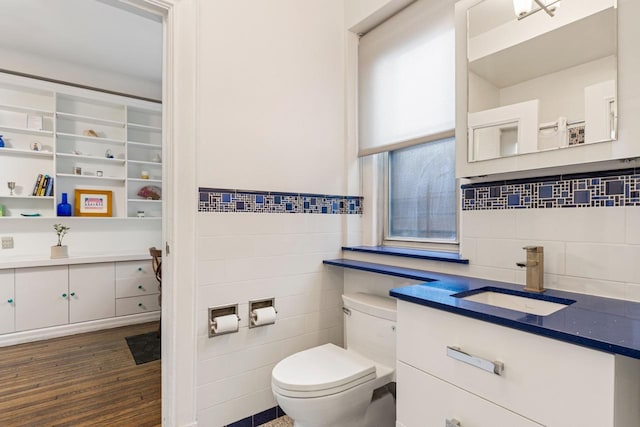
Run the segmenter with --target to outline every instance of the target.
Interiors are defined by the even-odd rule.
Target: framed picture
[[[102,217],[112,217],[112,191],[106,190],[80,189],[75,189],[75,197],[74,212],[75,216]]]

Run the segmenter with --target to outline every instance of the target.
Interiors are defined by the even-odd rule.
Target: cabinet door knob
[[[142,267],[138,267],[138,271],[142,272],[141,271],[143,270]]]
[[[10,304],[11,304],[15,301],[13,299],[9,299],[6,301]]]
[[[71,296],[75,296],[75,292],[71,292],[70,295]]]
[[[143,305],[144,304],[140,303],[139,302],[138,307],[143,307]]]
[[[63,293],[62,296],[63,298],[67,298],[67,294],[65,293]]]
[[[141,284],[136,287],[139,289],[143,289],[143,287]]]
[[[453,419],[448,419],[446,420],[445,421],[445,427],[462,427],[462,425],[459,420]]]

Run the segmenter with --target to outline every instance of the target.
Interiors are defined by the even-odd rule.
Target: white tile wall
[[[346,254],[349,258],[421,269],[515,283],[525,284],[526,272],[514,264],[525,259],[524,245],[542,245],[545,252],[545,287],[640,302],[640,207],[609,207],[604,208],[544,209],[465,211],[461,214],[461,248],[463,256],[470,260],[470,265],[465,265],[354,253]],[[378,274],[359,273],[345,273],[345,290],[361,287],[362,281]],[[397,285],[397,279],[382,276],[380,288],[391,288]]]
[[[273,367],[279,360],[298,351],[329,342],[342,345],[342,306],[343,280],[342,272],[323,266],[322,260],[339,257],[342,239],[343,215],[216,213],[202,213],[197,216],[198,240],[198,284],[197,297],[198,363],[197,409],[200,423],[213,426],[224,425],[276,405],[270,390],[270,374]],[[209,338],[207,332],[207,307],[239,303],[240,329],[238,333]],[[248,300],[274,297],[278,313],[276,324],[248,329]]]

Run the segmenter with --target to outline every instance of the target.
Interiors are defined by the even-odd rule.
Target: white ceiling
[[[159,18],[136,11],[130,7],[124,6],[117,0],[0,0],[0,47],[80,65],[123,74],[152,81],[161,82],[162,61],[162,25]]]

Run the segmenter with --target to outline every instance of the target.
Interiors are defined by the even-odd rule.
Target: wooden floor
[[[157,330],[158,322],[153,322],[8,347],[0,348],[0,427],[39,426],[161,426],[161,369],[160,360],[136,366],[124,337]]]

